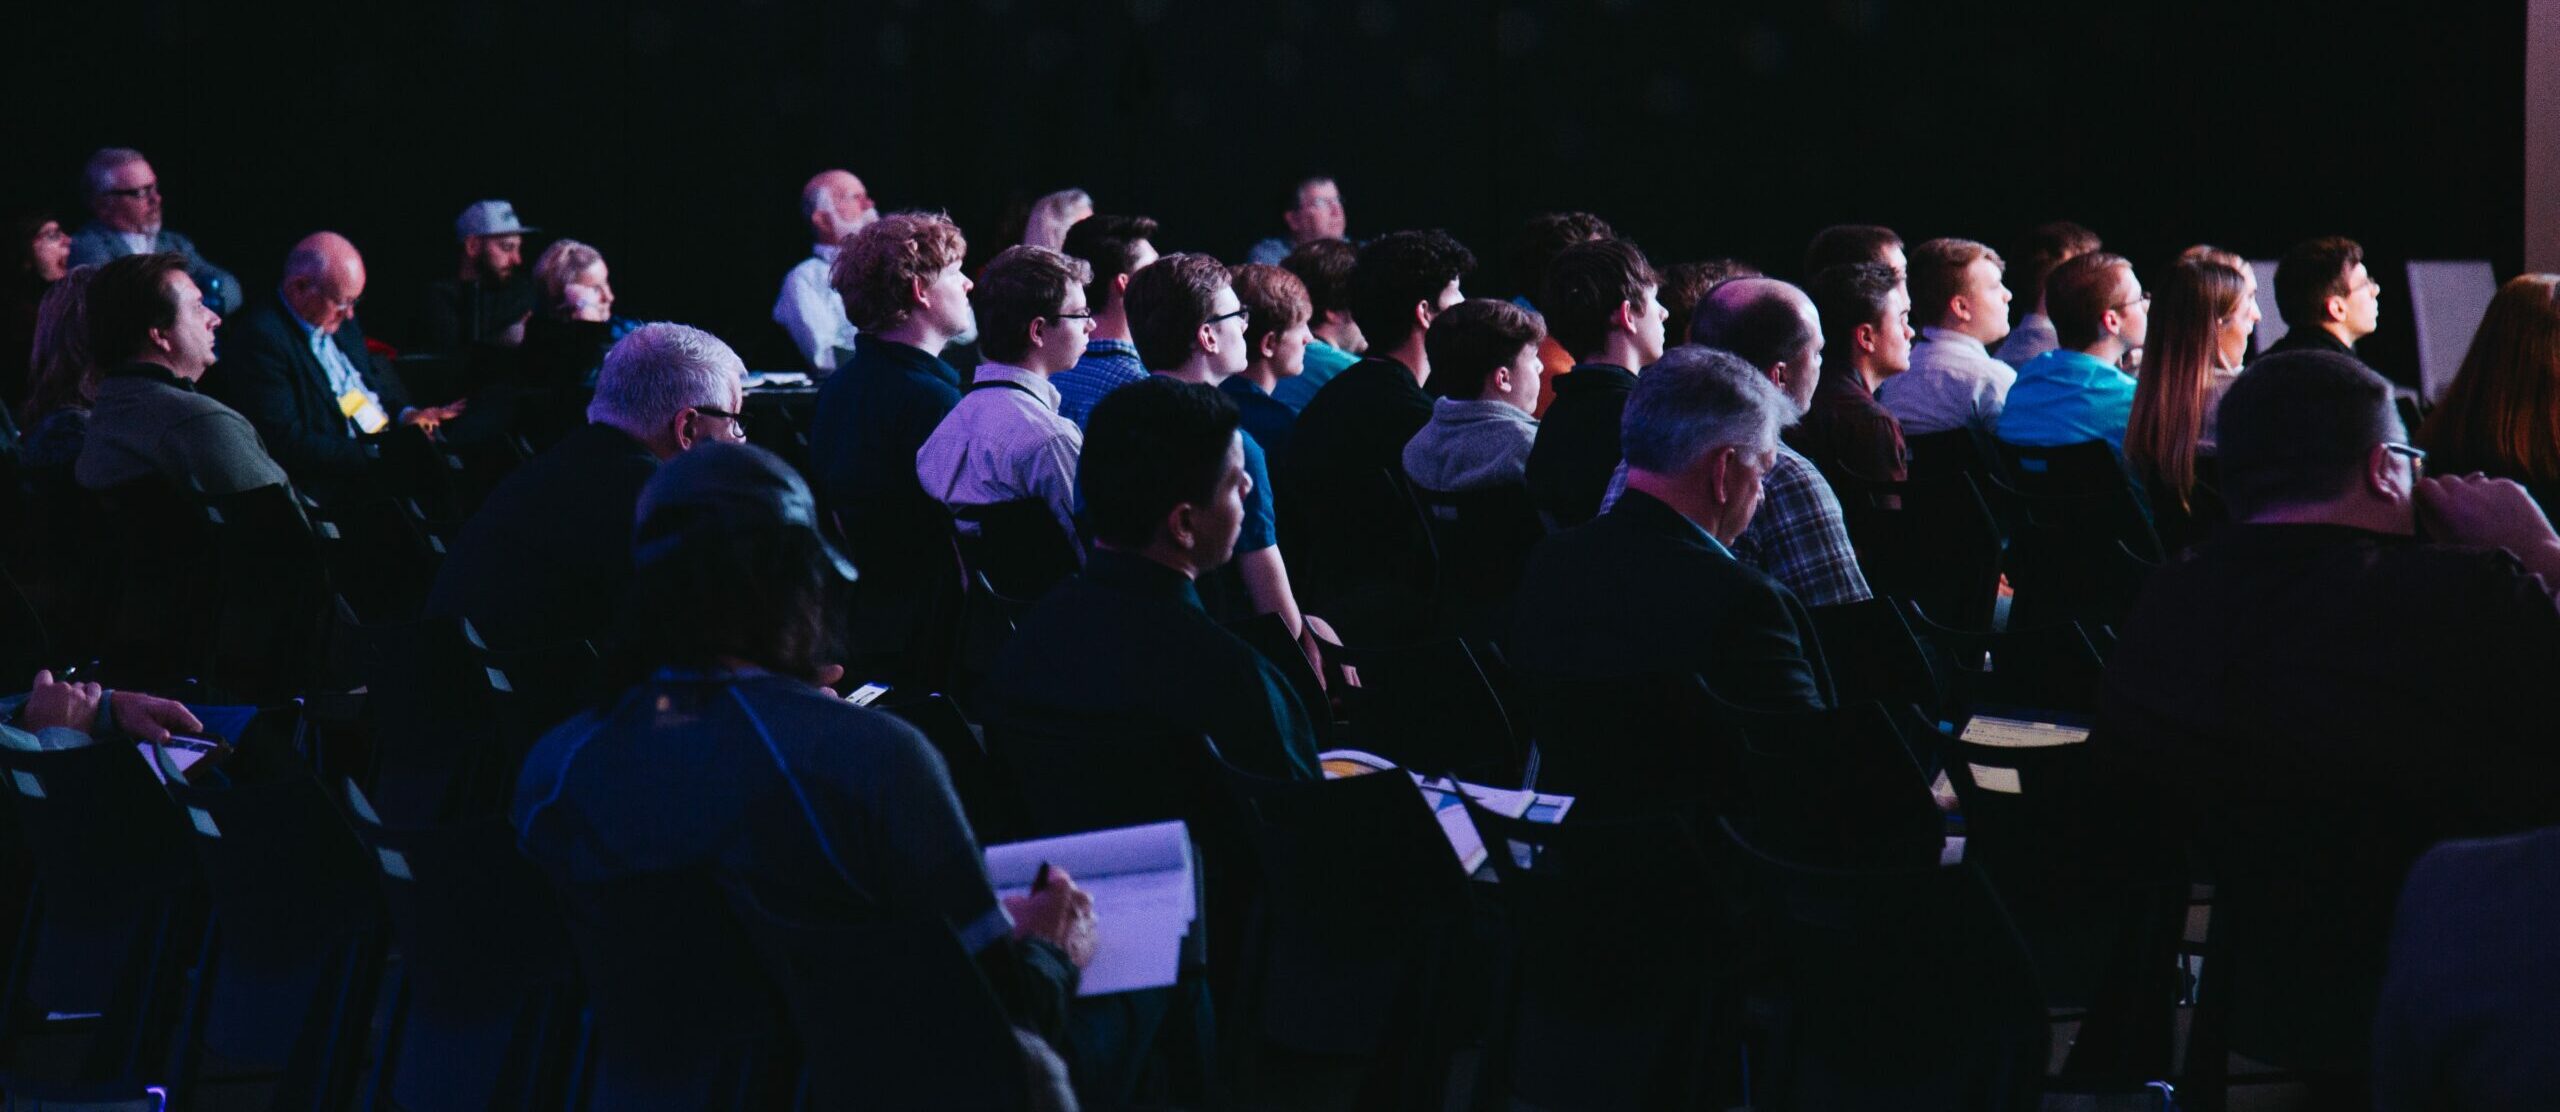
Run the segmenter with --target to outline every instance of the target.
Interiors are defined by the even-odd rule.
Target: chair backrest
[[[1661,813],[1703,801],[1712,813],[1740,800],[1742,736],[1729,719],[1717,712],[1695,675],[1660,674],[1600,677],[1529,676],[1525,681],[1531,708],[1539,790],[1574,796],[1576,817]]]
[[[1439,492],[1413,485],[1412,492],[1422,509],[1439,562],[1439,592],[1444,613],[1457,610],[1470,617],[1501,608],[1519,588],[1530,551],[1548,532],[1525,483],[1511,483],[1461,492]]]
[[[785,1023],[781,994],[762,968],[752,941],[728,906],[723,887],[707,867],[632,876],[563,891],[567,927],[583,974],[594,1032],[589,1051],[592,1073],[584,1106],[596,1109],[737,1109],[782,1107],[791,1067],[780,1034]]]
[[[1011,811],[1011,787],[1003,782],[978,730],[950,697],[937,692],[913,698],[892,697],[874,706],[913,725],[941,755],[972,830],[984,835],[1016,828],[1021,822]]]
[[[2079,534],[2111,536],[2147,559],[2158,559],[2159,544],[2150,524],[2146,496],[2115,445],[2101,439],[2066,445],[2040,448],[1999,441],[2011,480],[1989,482],[1985,492],[2012,526],[2022,522],[2059,526]]]
[[[2029,524],[2014,532],[2006,565],[2013,592],[2010,623],[2027,626],[2046,626],[2075,621],[2094,626],[2121,626],[2159,561],[2136,552],[2118,537],[2084,531],[2068,525]]]
[[[1518,784],[1521,759],[1514,740],[1512,720],[1468,647],[1455,637],[1412,645],[1394,646],[1346,646],[1341,653],[1353,681],[1345,694],[1351,744],[1417,769],[1454,769],[1483,783]]]
[[[1942,472],[1892,484],[1847,480],[1834,485],[1844,511],[1844,522],[1868,580],[1878,593],[1915,601],[1968,626],[1989,627],[1996,608],[2006,534],[1979,486],[1994,480],[1986,473]]]
[[[1879,596],[1859,602],[1809,608],[1825,659],[1830,667],[1842,704],[1873,700],[1890,707],[1914,705],[1935,716],[1946,699],[1936,674],[1895,598]]]
[[[2256,300],[2261,319],[2255,328],[2253,339],[2256,351],[2263,352],[2280,340],[2290,329],[2276,300],[2278,260],[2246,260],[2256,280]]]
[[[220,690],[264,701],[280,701],[307,689],[334,604],[325,555],[298,498],[289,487],[278,484],[203,499],[204,512],[213,529],[219,588],[215,656],[207,679]]]
[[[737,907],[774,981],[783,986],[792,1025],[805,1052],[801,1080],[803,1108],[935,1108],[1010,1112],[1027,1106],[1024,1055],[1002,1006],[947,924],[931,919],[894,920],[862,925],[808,925],[786,922],[745,905]]]
[[[1905,443],[1908,454],[1907,473],[1911,479],[1921,479],[1956,473],[1987,473],[1998,467],[1998,456],[1986,442],[1986,436],[1974,426],[1967,426],[1935,433],[1906,436]]]
[[[159,687],[206,675],[214,658],[222,592],[218,538],[199,501],[154,477],[98,494],[99,525],[107,538],[94,567],[78,572],[85,596],[76,613],[105,630],[98,637],[100,654],[120,683],[133,687]]]
[[[2104,658],[2088,631],[2076,621],[2041,627],[2014,627],[1998,632],[1958,629],[1940,624],[1916,605],[1905,604],[1905,614],[1949,695],[1941,721],[1956,721],[1983,707],[2086,713],[2095,711]]]
[[[2430,404],[2441,400],[2454,379],[2499,285],[2490,260],[2412,260],[2406,263],[2413,324],[2416,333],[2422,396]]]
[[[1005,596],[1032,601],[1081,566],[1076,544],[1045,499],[1030,498],[995,503],[955,506],[951,512],[956,521],[974,526],[974,535],[964,528],[960,535],[960,549],[965,565]]]
[[[331,582],[360,619],[371,623],[416,620],[445,553],[397,499],[381,497],[355,500],[319,510],[312,525],[321,542]]]
[[[1010,836],[1024,838],[1076,833],[1178,819],[1193,823],[1195,833],[1216,818],[1218,797],[1205,769],[1198,734],[1146,734],[1099,727],[1032,727],[1017,723],[990,723],[985,726],[986,748],[1014,790],[1021,824]]]
[[[1252,647],[1283,674],[1300,700],[1321,747],[1330,740],[1334,723],[1327,689],[1295,638],[1289,634],[1285,620],[1275,613],[1261,613],[1227,623],[1225,628]]]
[[[1725,705],[1719,709],[1744,735],[1741,763],[1745,785],[1744,801],[1733,813],[1738,825],[1759,842],[1794,859],[1847,868],[1897,867],[1937,861],[1943,848],[1944,824],[1928,785],[1935,752],[1918,753],[1891,713],[1870,701],[1826,710],[1774,712]]]
[[[362,632],[368,693],[364,709],[375,746],[375,767],[366,789],[378,811],[395,826],[429,826],[448,821],[458,814],[457,798],[476,766],[475,752],[496,743],[509,730],[495,679],[464,619],[442,618],[368,627]]]

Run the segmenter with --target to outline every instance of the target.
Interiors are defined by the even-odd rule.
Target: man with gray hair
[[[586,425],[520,467],[495,488],[469,522],[443,565],[425,608],[429,617],[467,617],[492,647],[527,647],[609,636],[617,604],[631,573],[631,526],[640,490],[662,462],[705,442],[744,440],[741,418],[744,363],[724,342],[706,332],[677,323],[645,324],[612,346],[601,368]]]
[[[205,304],[224,316],[238,311],[244,295],[233,275],[205,260],[186,236],[162,228],[163,199],[154,169],[137,149],[116,147],[95,152],[84,166],[83,183],[94,219],[75,234],[70,245],[70,266],[93,265],[136,254],[177,253],[187,259],[187,272],[202,293]]]
[[[1510,657],[1532,678],[1593,679],[1696,676],[1727,700],[1755,708],[1786,710],[1828,707],[1834,699],[1809,616],[1797,597],[1776,580],[1738,560],[1729,545],[1746,531],[1761,505],[1763,483],[1783,451],[1777,435],[1799,406],[1753,365],[1728,352],[1689,344],[1666,353],[1638,380],[1622,417],[1621,438],[1627,461],[1626,490],[1613,508],[1592,521],[1549,537],[1533,552],[1519,597]]]
[[[800,261],[786,274],[772,316],[790,335],[810,368],[822,377],[839,367],[840,353],[853,349],[857,330],[848,318],[841,295],[833,288],[830,279],[842,238],[878,220],[877,208],[860,178],[847,170],[833,169],[818,173],[803,185],[800,210],[813,236],[812,255]]]

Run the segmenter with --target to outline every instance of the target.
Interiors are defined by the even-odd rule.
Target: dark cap
[[[690,538],[735,536],[767,529],[805,529],[815,536],[837,573],[848,583],[858,578],[854,565],[823,537],[816,502],[803,478],[774,454],[753,445],[711,441],[681,453],[662,465],[640,492],[634,536],[634,566],[645,567],[678,551]]]

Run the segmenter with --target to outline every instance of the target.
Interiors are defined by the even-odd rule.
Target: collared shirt
[[[1904,436],[1916,436],[1972,427],[1988,433],[1994,431],[2008,392],[2017,379],[2016,369],[1991,355],[1980,340],[1962,333],[1932,326],[1921,329],[1922,342],[1914,346],[1909,370],[1888,379],[1875,391],[1876,400],[1899,421]]]
[[[158,237],[156,233],[138,232],[115,232],[116,236],[127,249],[129,254],[149,254],[156,250]]]
[[[1872,596],[1848,537],[1840,503],[1813,463],[1781,442],[1775,463],[1764,480],[1765,500],[1731,550],[1738,559],[1776,579],[1810,607],[1864,601]]]
[[[2058,348],[2058,337],[2050,318],[2040,313],[2029,313],[2009,334],[1996,354],[2000,360],[2014,368],[2021,368],[2035,357]]]
[[[1404,472],[1415,485],[1427,490],[1450,493],[1523,483],[1531,450],[1539,434],[1540,423],[1520,408],[1502,400],[1437,398],[1428,424],[1407,443],[1402,458]]]
[[[773,310],[773,319],[788,332],[809,365],[816,370],[830,373],[838,367],[837,349],[853,349],[858,331],[848,318],[841,296],[831,285],[831,272],[840,248],[831,244],[816,244],[811,255],[788,270]]]
[[[1320,339],[1312,339],[1306,347],[1303,372],[1295,377],[1280,380],[1270,395],[1294,411],[1301,413],[1321,388],[1335,376],[1358,361],[1359,357]]]
[[[1057,412],[1059,392],[1047,377],[1018,367],[989,362],[977,367],[973,386],[928,437],[916,455],[916,473],[925,491],[943,504],[956,508],[1037,498],[1048,504],[1067,537],[1074,537],[1075,480],[1082,441],[1081,431]],[[960,529],[973,533],[974,523],[962,521]]]
[[[383,409],[379,395],[370,388],[344,352],[334,341],[334,335],[321,333],[315,326],[304,320],[279,291],[277,303],[284,308],[286,317],[301,329],[313,355],[327,376],[330,396],[340,406],[347,435],[352,438],[387,428],[393,415]],[[362,407],[350,412],[347,400],[352,396],[362,398]]]
[[[1249,248],[1246,258],[1247,264],[1279,265],[1294,249],[1294,241],[1288,237],[1270,237],[1257,242]]]
[[[1074,367],[1053,377],[1052,382],[1060,396],[1059,412],[1080,429],[1086,426],[1095,405],[1112,390],[1145,378],[1148,373],[1132,342],[1097,337],[1090,340],[1085,354]]]
[[[2056,348],[2022,366],[1999,419],[1996,435],[2005,442],[2030,447],[2055,447],[2102,439],[2121,449],[2137,387],[2134,379],[2109,363],[2077,351]]]

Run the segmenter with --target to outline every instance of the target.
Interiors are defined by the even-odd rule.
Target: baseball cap
[[[837,574],[847,583],[857,580],[856,567],[823,536],[814,497],[803,478],[776,455],[754,445],[717,441],[696,446],[662,465],[643,488],[637,505],[633,565],[644,567],[670,556],[696,538],[727,537],[768,529],[805,529],[815,536]]]
[[[455,226],[458,237],[531,233],[538,230],[521,224],[511,203],[503,200],[483,200],[468,206],[456,220]]]

